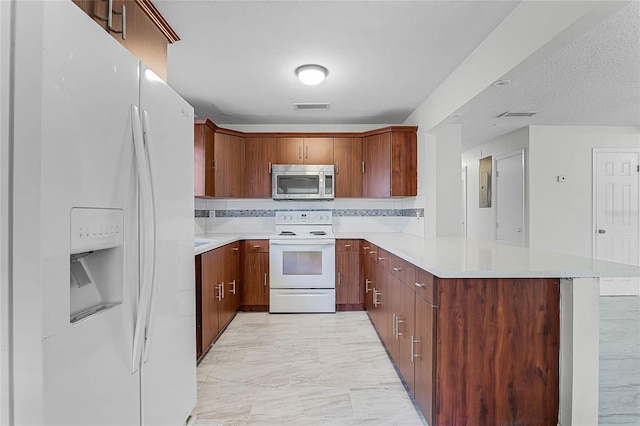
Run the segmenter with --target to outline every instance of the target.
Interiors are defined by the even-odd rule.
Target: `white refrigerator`
[[[11,38],[11,52],[3,52],[3,88],[7,87],[8,107],[2,110],[3,121],[11,127],[2,149],[9,155],[3,175],[9,179],[10,194],[3,196],[3,227],[11,254],[3,254],[9,265],[3,277],[3,299],[2,421],[15,424],[73,425],[180,425],[186,423],[196,400],[194,256],[193,251],[193,108],[69,0],[28,2],[14,1],[2,7],[2,22],[11,21],[12,29],[1,34]]]

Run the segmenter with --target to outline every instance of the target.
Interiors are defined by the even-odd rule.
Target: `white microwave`
[[[327,200],[334,199],[334,165],[272,165],[272,198],[275,200],[312,200],[316,199]]]

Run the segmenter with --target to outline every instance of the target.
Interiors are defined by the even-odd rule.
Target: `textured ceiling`
[[[247,124],[401,124],[520,2],[514,1],[245,1],[154,0],[157,6],[182,38],[169,48],[168,83],[194,106],[198,116],[205,116],[222,125]],[[459,110],[463,117],[446,121],[462,124],[463,150],[527,125],[609,125],[640,126],[640,2],[634,1],[525,72],[513,77],[510,86],[490,87]],[[305,63],[318,63],[330,69],[328,78],[318,86],[304,86],[295,79],[294,68]],[[328,103],[329,111],[294,111],[293,103]],[[505,111],[534,111],[536,115],[530,118],[495,118]]]
[[[480,101],[473,101],[460,110],[464,116],[453,121],[462,125],[463,139],[465,148],[479,145],[495,137],[528,125],[589,125],[612,126],[640,126],[640,2],[634,2],[587,32],[573,42],[558,51],[507,86],[488,88],[489,95],[480,97]],[[537,112],[531,118],[496,118],[505,111],[524,112]]]

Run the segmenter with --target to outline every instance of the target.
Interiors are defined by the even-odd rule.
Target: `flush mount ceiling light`
[[[328,74],[328,70],[320,65],[308,64],[299,67],[295,70],[295,74],[302,83],[308,85],[316,85],[322,82]]]

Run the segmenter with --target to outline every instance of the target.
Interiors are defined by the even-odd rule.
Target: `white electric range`
[[[297,211],[276,211],[275,232],[270,238],[270,313],[292,313],[335,312],[335,237],[332,231],[332,210],[299,210]]]

